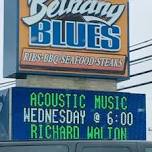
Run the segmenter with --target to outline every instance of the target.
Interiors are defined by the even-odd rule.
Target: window
[[[152,152],[152,148],[145,148],[145,152]]]
[[[87,148],[83,148],[82,152],[130,152],[130,150],[128,148],[124,147],[85,147]]]
[[[23,145],[25,146],[12,146],[4,147],[0,147],[0,152],[68,152],[69,150],[67,146],[61,145],[53,145],[37,146],[27,146]]]

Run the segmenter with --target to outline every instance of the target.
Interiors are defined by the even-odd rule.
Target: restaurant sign
[[[141,94],[134,94],[118,92],[111,92],[91,91],[81,90],[59,89],[31,88],[12,88],[12,140],[16,141],[41,140],[146,140],[146,114],[145,99],[145,95]]]
[[[82,75],[93,76],[128,77],[128,20],[127,1],[125,0],[120,1],[116,0],[102,1],[98,0],[23,0],[19,2],[19,42],[19,72],[51,74],[63,74]]]

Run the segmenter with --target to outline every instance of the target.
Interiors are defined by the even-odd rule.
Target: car
[[[80,140],[76,141],[38,141],[18,142],[0,142],[0,152],[152,152],[152,142],[148,141],[117,141],[113,140],[107,141],[83,141]]]

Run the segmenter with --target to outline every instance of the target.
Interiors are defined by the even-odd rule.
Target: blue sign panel
[[[15,140],[114,140],[146,140],[146,118],[145,99],[145,95],[141,94],[135,94],[112,92],[108,92],[76,90],[54,89],[30,88],[13,88],[12,93],[12,139]]]

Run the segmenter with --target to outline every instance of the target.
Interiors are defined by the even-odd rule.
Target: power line
[[[148,58],[145,59],[140,61],[140,60],[134,62],[130,62],[130,66],[134,65],[148,61],[151,61],[152,59],[152,58],[150,58],[146,59]]]
[[[5,87],[15,85],[17,83],[5,83],[7,84],[0,85],[0,89]]]
[[[152,55],[150,55],[145,57],[144,57],[133,60],[130,61],[130,64],[138,61],[143,61],[143,63],[146,59],[150,58],[148,59],[152,59]]]
[[[126,87],[120,88],[121,89],[116,89],[119,91],[127,89],[130,89],[138,87],[147,85],[152,84],[152,81],[148,82],[139,84]]]
[[[132,47],[142,44],[152,41],[152,39],[148,39],[148,40],[143,41],[136,44],[129,46]]]
[[[4,82],[0,83],[0,85],[3,85],[9,83],[15,83],[17,81],[6,81],[8,82]]]
[[[142,49],[147,47],[152,46],[152,43],[144,46],[142,46],[137,48],[129,51],[130,52],[131,52]]]

